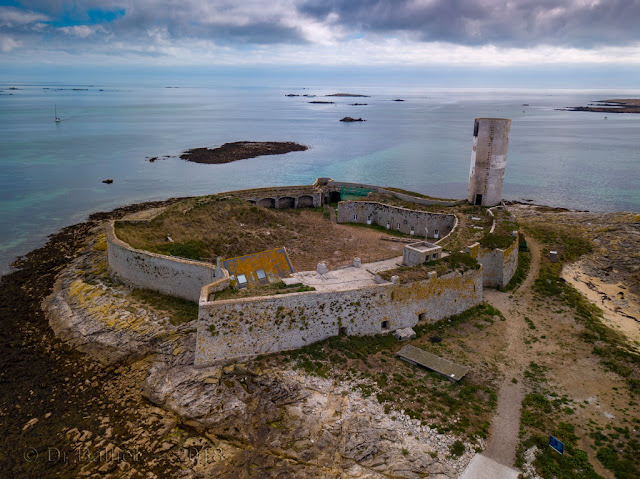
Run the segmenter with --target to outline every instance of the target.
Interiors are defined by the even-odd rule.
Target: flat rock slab
[[[407,345],[397,353],[400,358],[412,364],[423,366],[445,376],[452,381],[459,381],[469,370],[469,368],[440,357],[421,349],[411,345]]]
[[[460,476],[460,479],[517,479],[519,474],[518,470],[501,464],[480,454],[476,454]]]

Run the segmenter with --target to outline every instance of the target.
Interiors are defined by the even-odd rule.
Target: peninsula
[[[601,100],[587,106],[581,106],[562,108],[556,110],[569,111],[584,111],[610,113],[640,113],[640,99],[609,99],[607,100]]]

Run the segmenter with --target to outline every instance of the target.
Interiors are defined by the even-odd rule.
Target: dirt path
[[[539,245],[528,239],[528,243],[532,254],[531,267],[527,277],[520,287],[514,292],[501,292],[494,290],[485,291],[484,297],[485,301],[500,310],[507,320],[506,338],[507,346],[503,353],[504,360],[499,366],[503,375],[504,379],[498,393],[498,401],[496,413],[492,421],[492,432],[488,445],[483,455],[501,464],[508,466],[514,465],[516,449],[519,442],[519,429],[521,406],[525,393],[525,388],[523,382],[523,372],[532,359],[530,351],[525,347],[524,338],[527,325],[522,311],[527,310],[523,306],[531,300],[531,287],[539,274],[540,251]]]

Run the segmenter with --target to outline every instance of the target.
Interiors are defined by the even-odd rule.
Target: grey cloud
[[[288,15],[297,14],[296,8],[292,10],[286,0],[271,0],[269,9],[264,7],[268,4],[259,0],[240,1],[222,0],[209,1],[203,0],[91,0],[82,3],[84,10],[76,7],[70,8],[66,2],[59,0],[27,0],[22,3],[29,8],[49,14],[53,17],[71,12],[80,24],[87,16],[83,14],[86,9],[95,9],[105,11],[125,10],[125,15],[119,17],[105,25],[105,29],[122,38],[144,37],[148,29],[163,28],[172,39],[210,39],[219,44],[251,44],[302,43],[306,41],[300,31],[293,22],[284,22]]]
[[[628,44],[640,40],[640,0],[474,0],[306,0],[301,6],[301,11],[318,18],[323,18],[332,13],[337,15],[341,24],[365,33],[384,34],[399,32],[408,33],[423,41],[443,41],[467,45],[491,44],[513,46],[530,46],[544,44],[583,47]]]
[[[26,11],[13,7],[4,7],[0,7],[0,26],[7,27],[22,26],[48,20],[48,16],[41,13],[37,13],[32,11]]]
[[[371,37],[400,35],[423,42],[440,41],[463,45],[477,45],[492,44],[500,46],[528,47],[540,45],[569,46],[587,48],[609,45],[627,45],[640,40],[640,0],[254,0],[87,0],[70,3],[66,0],[23,0],[21,13],[56,18],[71,13],[81,24],[88,8],[109,11],[124,9],[126,14],[105,25],[103,32],[97,31],[91,38],[104,34],[120,39],[146,38],[149,29],[160,28],[172,39],[209,39],[224,45],[292,43],[310,42],[304,27],[322,24],[338,35],[364,34]]]

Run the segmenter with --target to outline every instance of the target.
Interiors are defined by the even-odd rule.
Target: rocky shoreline
[[[610,99],[608,100],[602,100],[588,106],[579,106],[556,109],[562,111],[584,111],[610,113],[640,113],[640,99]]]
[[[100,413],[108,411],[115,414],[122,411],[123,406],[105,394],[104,388],[119,381],[116,368],[101,366],[56,338],[41,307],[42,301],[52,292],[57,275],[83,250],[104,224],[106,220],[119,218],[134,211],[171,204],[178,200],[172,199],[160,202],[153,202],[123,207],[108,213],[92,214],[86,222],[66,227],[50,237],[48,243],[14,262],[15,270],[0,279],[0,346],[3,353],[0,360],[0,415],[3,433],[0,442],[2,446],[3,474],[7,477],[57,477],[61,474],[71,476],[79,474],[84,466],[93,465],[96,470],[103,465],[92,456],[80,456],[80,451],[73,451],[66,434],[70,429],[91,430],[94,436],[100,429]],[[114,426],[130,419],[129,415],[123,413]],[[122,393],[122,402],[129,399]],[[166,471],[172,470],[167,463]]]
[[[299,144],[292,142],[260,142],[240,141],[238,142],[226,143],[219,147],[211,149],[207,148],[197,148],[188,150],[180,156],[181,159],[195,163],[208,164],[221,164],[262,156],[283,154],[295,151],[304,151],[308,149],[308,146]]]
[[[117,284],[111,284],[101,264],[106,253],[99,246],[105,221],[146,209],[166,206],[178,200],[131,205],[108,213],[93,214],[85,223],[69,226],[50,238],[48,243],[17,261],[15,270],[0,281],[2,362],[0,397],[4,472],[10,477],[104,476],[109,477],[361,477],[365,478],[418,477],[425,474],[442,479],[457,477],[475,453],[469,443],[460,457],[450,457],[449,450],[456,436],[441,434],[398,411],[384,412],[381,403],[364,398],[350,385],[307,376],[286,368],[263,370],[259,362],[221,367],[196,368],[188,364],[195,345],[190,327],[171,327],[166,320],[136,308]]]

